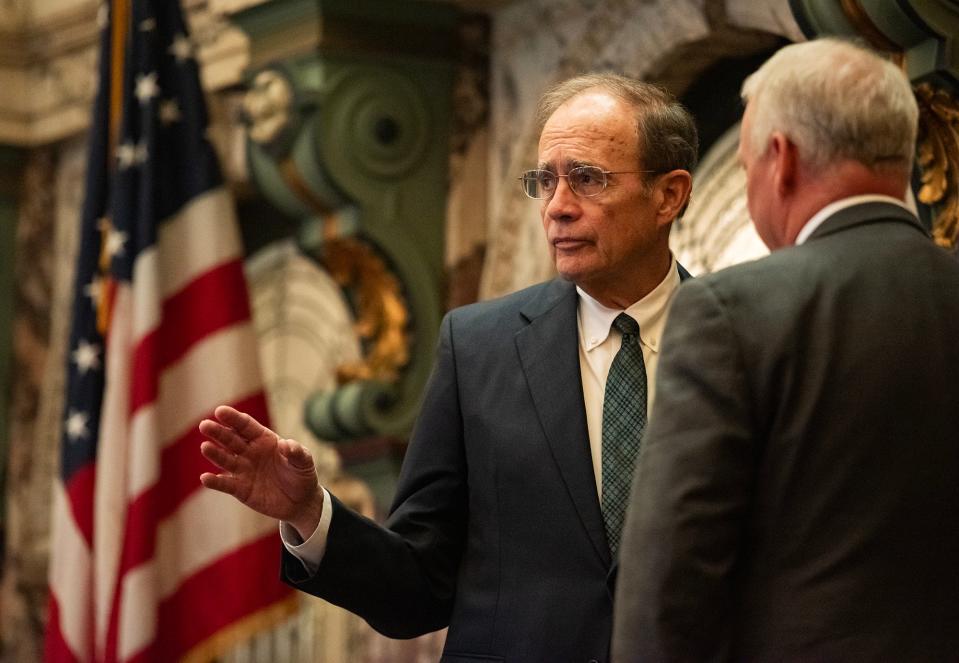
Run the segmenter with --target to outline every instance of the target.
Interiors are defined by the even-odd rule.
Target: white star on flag
[[[169,125],[179,121],[182,117],[180,108],[176,99],[161,100],[159,111],[159,116],[162,124]]]
[[[156,27],[156,20],[153,18],[149,18],[144,20],[140,23],[139,27],[142,32],[149,32],[153,31]]]
[[[128,140],[119,145],[116,150],[116,156],[118,160],[118,167],[121,169],[125,169],[130,167],[136,163],[138,155],[137,150],[137,146]]]
[[[141,104],[147,104],[161,93],[158,84],[157,72],[152,72],[147,74],[141,74],[137,76],[136,83],[135,95]]]
[[[81,374],[86,374],[88,370],[100,368],[100,346],[96,344],[92,344],[81,338],[77,347],[72,354],[73,360]]]
[[[190,39],[181,33],[178,33],[173,40],[168,50],[169,53],[173,55],[178,63],[182,63],[193,56],[193,47]]]
[[[100,276],[94,276],[91,282],[84,287],[84,294],[91,298],[94,306],[98,306],[103,295],[104,281]]]
[[[71,410],[66,422],[66,431],[69,438],[74,441],[88,437],[89,433],[87,426],[89,417],[87,413]]]
[[[105,243],[105,249],[109,257],[112,258],[117,255],[123,255],[124,251],[124,246],[128,239],[127,233],[112,228],[108,231]]]

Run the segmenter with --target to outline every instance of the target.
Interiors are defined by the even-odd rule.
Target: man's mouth
[[[562,250],[572,250],[584,246],[589,243],[585,240],[573,238],[557,238],[552,241],[554,248]]]

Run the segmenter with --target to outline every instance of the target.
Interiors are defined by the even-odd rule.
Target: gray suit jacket
[[[614,634],[614,661],[959,661],[959,264],[931,242],[913,216],[893,205],[872,203],[842,210],[819,227],[806,244],[684,284],[676,296],[662,344],[655,408],[640,456],[621,552]]]

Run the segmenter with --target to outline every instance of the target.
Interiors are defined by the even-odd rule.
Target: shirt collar
[[[796,245],[800,245],[807,241],[813,232],[828,218],[843,209],[861,204],[879,202],[894,204],[915,213],[915,209],[906,204],[901,200],[889,196],[878,194],[864,194],[845,198],[835,201],[824,207],[806,222],[800,231],[794,243]]]
[[[664,279],[651,291],[645,297],[629,306],[625,311],[639,323],[641,342],[652,350],[657,352],[665,323],[665,315],[668,302],[680,282],[676,259],[672,257],[670,267]],[[624,310],[605,307],[577,286],[577,291],[579,298],[580,344],[588,352],[600,345],[608,338],[613,320]]]

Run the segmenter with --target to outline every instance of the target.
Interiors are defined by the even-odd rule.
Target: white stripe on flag
[[[211,490],[200,490],[195,493],[170,517],[159,526],[157,536],[157,557],[160,561],[158,576],[161,597],[165,598],[174,593],[184,578],[188,577],[223,556],[276,530],[276,520],[254,514],[231,497]]]
[[[98,658],[104,652],[113,596],[115,590],[127,508],[125,479],[126,475],[122,468],[127,467],[130,446],[129,427],[130,364],[131,354],[130,320],[132,312],[131,292],[127,284],[117,287],[107,346],[105,388],[101,412],[96,485],[94,496],[94,571],[96,604],[94,614],[96,651]]]
[[[183,435],[219,404],[234,402],[263,390],[255,351],[250,357],[250,348],[255,348],[255,335],[251,322],[242,322],[207,337],[198,343],[179,361],[169,367],[160,377],[158,400],[153,404],[139,409],[131,422],[131,439],[137,441],[137,451],[130,460],[130,497],[136,496],[152,486],[159,477],[159,458],[163,448]]]
[[[138,340],[157,327],[160,322],[159,298],[165,299],[181,290],[198,277],[219,265],[242,256],[243,251],[228,192],[221,187],[205,193],[191,200],[177,213],[161,224],[155,245],[141,252],[134,266],[132,282],[137,293],[136,302],[134,334]],[[150,296],[144,299],[139,298],[141,292]]]
[[[84,538],[72,516],[68,498],[61,481],[55,481],[53,493],[53,513],[50,549],[57,551],[58,559],[70,562],[50,564],[50,586],[59,607],[59,629],[64,640],[73,653],[82,661],[86,659],[86,653],[90,650],[89,633],[89,611],[91,598],[91,557]]]
[[[174,514],[159,525],[157,532],[157,545],[154,557],[125,575],[121,600],[119,647],[121,661],[148,645],[155,636],[156,622],[156,605],[176,592],[183,581],[220,558],[275,531],[276,521],[250,512],[231,497],[208,490],[201,490],[193,494]],[[209,514],[218,514],[214,519]]]
[[[122,580],[117,649],[119,661],[125,661],[151,643],[157,635],[158,619],[158,605],[156,569],[155,564],[151,561],[127,572]]]

